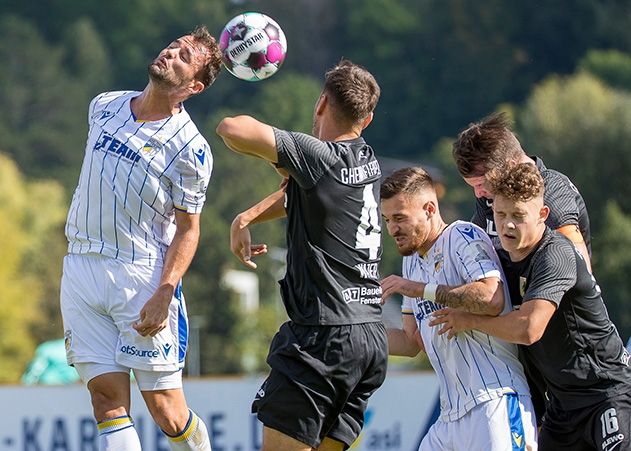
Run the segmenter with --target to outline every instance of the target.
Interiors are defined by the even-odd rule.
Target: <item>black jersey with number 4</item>
[[[544,195],[544,203],[551,209],[545,224],[554,230],[567,225],[576,225],[579,229],[588,250],[591,254],[590,223],[585,203],[579,191],[566,175],[546,167],[540,158],[533,156],[532,158],[544,181],[545,188]],[[493,217],[492,200],[483,197],[476,199],[475,213],[472,219],[473,223],[483,228],[492,239],[496,249],[501,249],[501,244],[498,237]]]
[[[337,142],[325,142],[305,134],[274,129],[278,158],[278,167],[286,170],[291,175],[286,190],[285,206],[287,214],[287,271],[284,279],[280,281],[282,297],[289,317],[294,322],[305,325],[337,325],[376,322],[381,320],[381,288],[379,282],[378,266],[381,255],[381,217],[379,199],[381,170],[372,148],[361,138]]]
[[[523,349],[527,363],[538,369],[547,383],[549,394],[563,409],[577,409],[594,404],[612,396],[631,390],[631,370],[628,365],[629,355],[614,325],[610,320],[597,283],[588,270],[582,256],[568,239],[557,232],[547,229],[538,247],[523,260],[514,264],[510,269],[518,271],[520,287],[512,287],[511,293],[521,293],[521,304],[537,298],[555,303],[556,309],[539,341]]]

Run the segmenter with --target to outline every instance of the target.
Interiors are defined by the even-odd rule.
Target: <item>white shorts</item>
[[[61,286],[61,310],[63,319],[67,359],[69,364],[80,363],[93,363],[109,365],[118,365],[139,370],[169,372],[178,371],[183,368],[188,335],[188,324],[184,298],[179,284],[170,305],[167,327],[154,337],[141,337],[131,325],[139,319],[139,313],[146,302],[154,293],[159,283],[162,268],[130,264],[96,254],[69,254],[64,259]]]
[[[462,417],[452,422],[446,422],[439,420],[432,425],[420,444],[419,451],[511,451],[518,450],[537,451],[537,436],[536,421],[530,396],[519,396],[515,394],[507,394],[499,398],[487,401],[473,408]]]

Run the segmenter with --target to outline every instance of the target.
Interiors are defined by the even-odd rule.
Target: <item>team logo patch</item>
[[[70,351],[72,344],[72,331],[70,330],[66,330],[64,335],[64,339],[65,349],[67,353]]]
[[[444,262],[444,258],[443,254],[440,250],[439,252],[435,254],[434,261],[434,271],[436,272],[440,272],[442,268]]]
[[[142,148],[142,152],[144,155],[151,156],[155,155],[157,153],[163,149],[163,144],[155,138],[151,137],[147,142]]]
[[[526,291],[527,280],[526,277],[521,277],[520,275],[519,282],[519,291],[521,296],[523,297]]]

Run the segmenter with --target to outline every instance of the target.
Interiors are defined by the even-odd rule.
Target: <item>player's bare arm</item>
[[[578,226],[574,224],[569,224],[564,226],[559,227],[556,231],[562,234],[572,241],[574,245],[583,257],[590,273],[592,272],[591,263],[591,259],[586,245],[583,237]]]
[[[385,300],[393,294],[398,293],[408,297],[421,297],[430,296],[430,300],[447,306],[464,310],[472,313],[497,316],[502,310],[505,303],[500,279],[492,277],[459,286],[453,286],[441,285],[435,286],[435,293],[426,293],[426,283],[416,282],[392,274],[381,281],[382,291],[382,299]]]
[[[452,338],[460,332],[475,329],[509,342],[526,345],[534,344],[542,337],[549,322],[556,309],[556,305],[548,300],[538,299],[533,299],[522,304],[521,308],[504,315],[494,317],[482,315],[477,315],[450,308],[441,309],[433,313],[434,318],[430,321],[429,326],[441,326],[439,334],[447,333],[448,338]]]
[[[140,319],[132,326],[141,336],[154,336],[166,327],[168,316],[168,308],[171,302],[176,288],[189,266],[193,258],[199,241],[200,227],[200,214],[190,214],[177,210],[175,214],[176,226],[176,232],[166,254],[159,287],[153,295],[146,303],[140,312]]]
[[[227,117],[221,120],[216,129],[216,133],[222,138],[227,147],[235,152],[255,156],[261,158],[272,163],[278,163],[278,156],[273,128],[269,125],[263,123],[250,116],[244,115],[232,117]]]
[[[281,188],[247,210],[237,215],[234,219],[231,225],[230,236],[230,245],[232,253],[245,265],[252,269],[256,269],[257,265],[251,260],[252,257],[264,254],[268,251],[266,244],[251,244],[251,235],[248,226],[256,223],[279,218],[286,216],[286,212],[284,206],[284,188]]]
[[[409,314],[404,314],[402,318],[402,329],[396,328],[387,328],[388,340],[389,354],[399,356],[415,357],[420,351],[424,351],[424,345],[414,316]]]
[[[493,277],[489,277],[470,283],[454,287],[445,285],[439,285],[436,287],[435,302],[446,306],[463,310],[470,313],[495,316],[499,315],[503,309],[504,305],[504,297],[501,282],[498,278]]]
[[[396,293],[412,298],[422,297],[424,290],[426,284],[409,280],[397,275],[390,275],[381,280],[380,282],[382,289],[382,303],[391,296]]]

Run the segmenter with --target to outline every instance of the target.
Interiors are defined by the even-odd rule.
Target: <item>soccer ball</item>
[[[257,81],[270,77],[279,69],[284,60],[287,49],[287,41],[281,28],[274,20],[264,14],[256,12],[246,12],[235,17],[226,24],[220,36],[220,46],[223,56],[223,62],[228,71],[240,79],[250,81]]]

